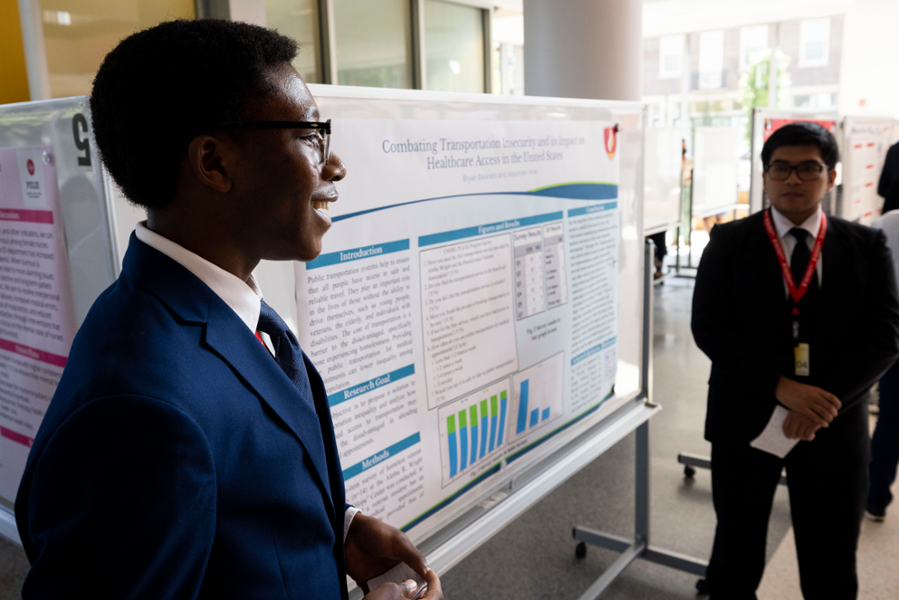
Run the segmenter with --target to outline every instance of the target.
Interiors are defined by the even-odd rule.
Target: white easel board
[[[458,95],[312,86],[323,114],[333,119],[332,147],[349,165],[321,258],[296,268],[299,337],[327,381],[350,501],[421,539],[443,527],[494,490],[577,436],[638,391],[639,356],[617,342],[638,334],[640,322],[618,314],[621,297],[637,290],[618,290],[626,265],[641,273],[636,244],[633,263],[623,253],[625,187],[634,191],[640,163],[626,163],[621,153],[626,135],[639,146],[641,109],[627,104],[632,117],[626,122],[614,111],[625,107],[612,103],[535,98],[516,100],[480,95]],[[393,481],[409,487],[397,503],[380,500],[394,491]],[[402,471],[412,460],[418,467],[417,478]]]
[[[840,216],[845,219],[869,225],[880,215],[884,199],[877,193],[878,183],[888,149],[892,140],[893,121],[889,118],[861,117],[845,117],[842,124],[842,198]]]
[[[678,225],[681,215],[682,146],[683,132],[681,128],[648,128],[644,130],[645,148],[644,183],[644,233],[648,235],[670,229]]]
[[[0,373],[0,499],[0,534],[17,541],[18,536],[12,516],[13,504],[30,447],[65,365],[74,334],[98,294],[114,280],[117,268],[110,252],[112,240],[103,171],[89,133],[90,114],[85,97],[0,106]]]
[[[739,129],[726,127],[709,127],[701,126],[694,128],[693,152],[694,150],[692,216],[702,218],[723,213],[733,209],[737,203],[737,148],[741,133]]]

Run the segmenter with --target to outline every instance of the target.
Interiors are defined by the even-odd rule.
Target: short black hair
[[[204,19],[169,21],[131,35],[120,42],[105,58],[94,80],[90,104],[94,134],[101,157],[109,172],[129,200],[150,210],[162,208],[171,201],[179,178],[180,166],[191,140],[198,135],[215,131],[220,124],[241,120],[249,101],[272,96],[275,92],[267,76],[267,70],[282,64],[290,64],[298,52],[297,42],[272,30],[242,22]]]
[[[839,159],[839,152],[836,140],[828,130],[820,124],[806,121],[801,121],[785,125],[776,130],[764,144],[761,155],[763,165],[767,169],[772,155],[776,149],[785,146],[815,146],[819,149],[822,159],[829,170],[833,170]]]

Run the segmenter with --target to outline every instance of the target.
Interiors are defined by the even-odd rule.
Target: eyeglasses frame
[[[830,170],[826,166],[814,161],[805,161],[797,165],[790,165],[787,163],[783,165],[788,167],[790,169],[785,178],[779,179],[774,178],[770,173],[771,163],[765,166],[764,170],[773,181],[785,181],[789,180],[795,170],[798,179],[803,182],[814,181],[820,174],[826,170]],[[800,175],[799,168],[811,164],[816,164],[820,169],[812,179],[805,179]]]
[[[240,128],[244,128],[256,130],[279,129],[309,129],[319,131],[323,140],[323,153],[322,164],[327,164],[329,159],[330,151],[331,119],[326,121],[322,122],[290,121],[238,121],[226,123],[217,127],[217,129]]]

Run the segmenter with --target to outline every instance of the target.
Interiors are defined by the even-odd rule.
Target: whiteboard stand
[[[599,597],[630,564],[638,558],[704,577],[708,566],[708,562],[678,553],[650,546],[650,478],[649,425],[647,420],[636,429],[635,523],[633,540],[578,526],[573,529],[573,537],[580,542],[576,552],[579,557],[585,556],[587,544],[618,551],[622,555],[588,589],[578,600],[593,600]],[[649,406],[656,406],[651,403],[652,371],[651,347],[652,341],[652,274],[653,245],[647,242],[645,259],[643,345],[643,390]]]
[[[686,226],[684,230],[684,242],[688,247],[687,261],[687,265],[681,265],[681,254],[680,231],[677,239],[675,272],[677,277],[692,278],[696,277],[695,271],[697,267],[692,266],[692,244],[690,239],[692,233],[694,177],[694,172],[691,168],[690,179],[690,188],[688,196],[688,204],[686,212],[687,218]],[[686,272],[687,268],[692,272]]]

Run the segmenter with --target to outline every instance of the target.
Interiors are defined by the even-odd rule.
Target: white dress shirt
[[[136,225],[135,234],[139,240],[180,264],[202,281],[232,309],[255,335],[257,328],[263,296],[255,278],[252,273],[246,282],[176,243],[148,229],[145,221]],[[344,542],[353,518],[359,510],[351,506],[345,511],[344,534]],[[265,338],[266,346],[274,357],[274,350],[269,339]]]
[[[822,211],[819,205],[816,211],[801,224],[796,225],[772,206],[771,210],[772,220],[785,255],[789,263],[791,259],[797,240],[789,231],[796,226],[809,232],[811,237],[806,237],[806,242],[810,251],[812,250],[820,228]],[[823,250],[816,265],[816,271],[819,288],[823,285]],[[784,288],[788,297],[787,285],[784,281]],[[794,283],[798,287],[799,281]]]

